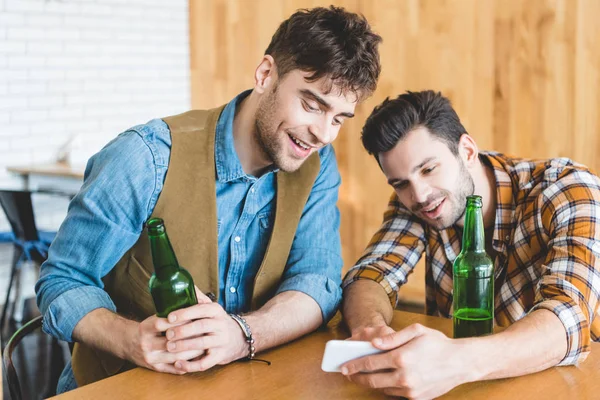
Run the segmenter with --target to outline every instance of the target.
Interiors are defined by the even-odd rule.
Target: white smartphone
[[[321,369],[326,372],[339,372],[342,365],[351,360],[367,356],[384,352],[384,350],[378,349],[371,344],[371,342],[365,341],[335,340],[329,340],[326,344],[322,362]]]

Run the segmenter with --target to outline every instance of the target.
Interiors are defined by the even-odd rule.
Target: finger
[[[342,365],[341,369],[342,375],[351,375],[363,372],[372,372],[397,368],[395,364],[395,356],[393,352],[386,352],[388,353],[383,353],[359,358],[348,362]]]
[[[365,387],[377,389],[393,387],[397,385],[397,374],[393,372],[383,372],[381,373],[360,373],[348,376],[348,379],[355,383]]]
[[[398,397],[403,397],[407,398],[409,397],[407,389],[402,387],[391,387],[383,389],[383,393],[387,395],[387,396]]]
[[[173,364],[178,361],[184,361],[191,360],[195,358],[204,354],[204,350],[190,350],[188,351],[179,352],[173,353],[164,351],[160,352],[154,352],[148,355],[148,363],[152,365],[161,364]]]
[[[383,350],[387,350],[391,349],[396,348],[405,344],[417,337],[425,333],[426,328],[420,324],[413,324],[408,327],[400,331],[389,334],[382,337],[373,339],[372,344],[376,347]]]
[[[203,303],[208,304],[208,303],[212,303],[212,300],[207,296],[196,286],[195,287],[195,291],[197,299],[199,304]]]
[[[186,373],[185,371],[178,369],[172,364],[164,363],[159,363],[161,364],[156,364],[151,367],[156,371],[160,372],[173,374],[178,375],[182,375]]]
[[[155,315],[153,315],[141,322],[141,328],[143,333],[148,333],[157,334],[165,331],[170,328],[179,325],[175,324],[169,323],[167,319],[158,317]]]
[[[208,349],[224,345],[223,341],[222,336],[212,335],[204,335],[189,339],[174,341],[169,341],[167,344],[167,350],[170,352],[179,352],[191,350],[208,350]]]
[[[205,371],[214,366],[218,363],[219,359],[217,355],[213,352],[206,355],[195,361],[179,361],[175,362],[174,366],[178,369],[182,371],[188,372],[192,372]]]
[[[184,308],[171,312],[168,316],[168,322],[171,323],[180,322],[198,319],[203,318],[212,318],[218,315],[222,314],[227,315],[223,308],[217,303],[213,303],[207,304],[206,303],[200,304]]]
[[[171,328],[166,331],[166,338],[170,341],[181,340],[207,334],[213,334],[222,331],[221,326],[222,325],[217,319],[211,318],[203,318],[190,322],[186,324]]]
[[[163,336],[145,336],[141,338],[140,346],[142,350],[146,352],[157,351],[167,351],[167,339]]]

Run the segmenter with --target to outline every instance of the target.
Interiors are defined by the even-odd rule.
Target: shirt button
[[[254,190],[256,189],[252,188],[250,189],[251,193],[254,193],[256,191]]]
[[[232,287],[229,288],[229,290],[231,293],[235,293],[236,292],[236,288],[232,286]]]
[[[507,242],[510,238],[510,237],[508,234],[506,237],[505,235],[505,240],[507,240]]]
[[[234,238],[235,242],[239,243],[241,240],[242,239],[238,236],[237,236]]]

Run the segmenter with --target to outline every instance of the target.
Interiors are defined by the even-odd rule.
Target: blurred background
[[[376,93],[358,108],[354,119],[345,123],[335,145],[343,181],[338,205],[342,215],[341,230],[345,270],[352,266],[380,223],[391,191],[374,159],[366,154],[360,144],[360,129],[373,107],[386,98],[410,90],[435,89],[449,97],[468,131],[481,148],[526,157],[570,157],[599,171],[600,129],[600,0],[347,0],[329,1],[287,0],[0,0],[0,190],[30,190],[37,229],[46,235],[56,231],[65,215],[70,197],[78,188],[87,158],[122,131],[134,125],[195,108],[209,108],[226,103],[239,92],[253,86],[253,73],[278,25],[297,9],[333,4],[364,14],[384,40],[381,46],[382,75]],[[4,303],[13,264],[14,235],[5,214],[0,214],[0,303]],[[421,310],[424,299],[424,270],[420,264],[401,294],[403,305]],[[32,296],[37,268],[24,263],[18,303]],[[34,303],[24,307],[25,319],[36,311]],[[5,328],[3,340],[12,328]]]

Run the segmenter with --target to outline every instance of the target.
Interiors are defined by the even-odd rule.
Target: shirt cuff
[[[54,299],[43,316],[42,328],[44,332],[57,338],[64,341],[72,342],[72,332],[79,321],[90,312],[98,308],[105,308],[116,313],[116,307],[107,293],[102,289],[91,286],[81,286],[70,290],[60,295]]]
[[[338,308],[341,298],[342,292],[339,284],[323,275],[313,274],[299,274],[283,281],[277,290],[277,294],[287,291],[299,291],[309,296],[315,300],[320,307],[323,320],[323,325],[327,324],[334,315]]]
[[[381,285],[387,294],[392,307],[395,308],[398,302],[398,292],[400,285],[392,285],[390,281],[380,270],[369,266],[355,266],[349,270],[344,279],[342,285],[342,289],[344,289],[354,282],[365,279],[367,280],[371,280]]]
[[[551,299],[540,302],[530,310],[530,313],[538,309],[545,309],[554,313],[560,320],[564,326],[566,333],[568,345],[566,355],[558,365],[562,366],[567,365],[574,365],[585,360],[590,352],[590,328],[587,320],[580,307],[572,301],[563,301]]]

